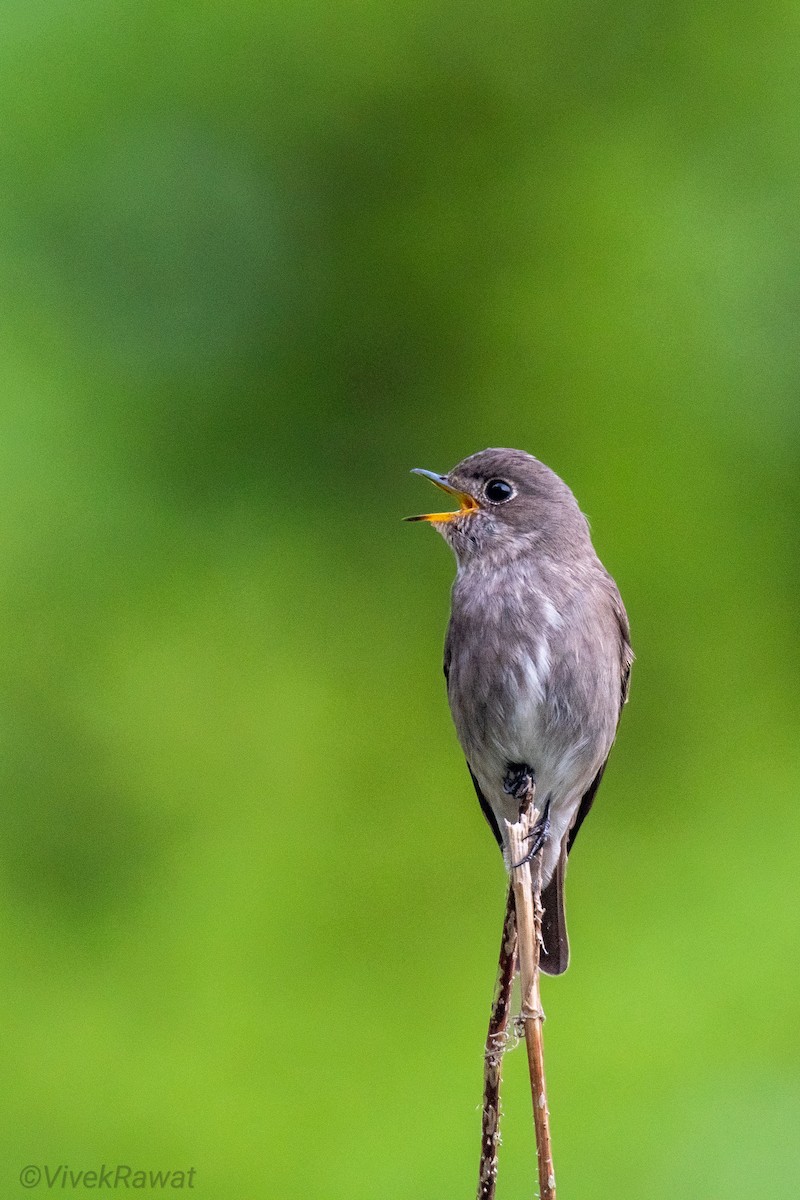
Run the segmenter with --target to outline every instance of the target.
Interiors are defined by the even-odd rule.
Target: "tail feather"
[[[566,922],[564,896],[564,884],[568,851],[565,837],[557,865],[550,880],[542,892],[542,946],[540,954],[540,969],[548,975],[559,975],[566,971],[569,964],[569,943]]]

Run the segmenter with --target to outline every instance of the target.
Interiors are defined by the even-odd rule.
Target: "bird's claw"
[[[549,818],[550,804],[549,796],[541,815],[533,828],[527,836],[527,840],[531,840],[532,844],[522,859],[518,862],[511,865],[515,869],[531,862],[541,849],[548,835],[550,822]]]

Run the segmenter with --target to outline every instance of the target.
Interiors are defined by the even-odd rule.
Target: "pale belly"
[[[596,688],[572,689],[570,705],[555,703],[549,693],[547,677],[537,672],[534,664],[520,670],[519,662],[514,672],[504,672],[491,683],[476,675],[458,678],[450,689],[450,702],[457,733],[468,762],[497,821],[506,849],[507,844],[506,821],[517,821],[519,803],[503,787],[509,764],[524,764],[532,769],[536,788],[535,805],[540,812],[549,797],[549,834],[543,849],[543,884],[547,883],[557,863],[564,838],[575,819],[582,798],[608,756],[615,731],[607,721],[597,720],[597,713],[609,710],[607,691],[609,684],[600,676]]]

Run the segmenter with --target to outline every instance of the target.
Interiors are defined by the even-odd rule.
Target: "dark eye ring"
[[[514,489],[509,483],[501,479],[491,479],[486,484],[484,488],[484,494],[488,500],[494,503],[503,503],[508,501],[514,496]]]

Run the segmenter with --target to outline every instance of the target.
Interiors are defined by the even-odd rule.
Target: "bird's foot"
[[[541,815],[527,837],[532,843],[525,855],[519,862],[511,864],[515,869],[531,862],[541,849],[549,833],[550,823],[549,815],[550,811],[550,797],[548,797]]]
[[[503,784],[504,791],[519,801],[523,801],[533,794],[534,780],[534,773],[531,767],[523,763],[509,763],[506,772]]]

